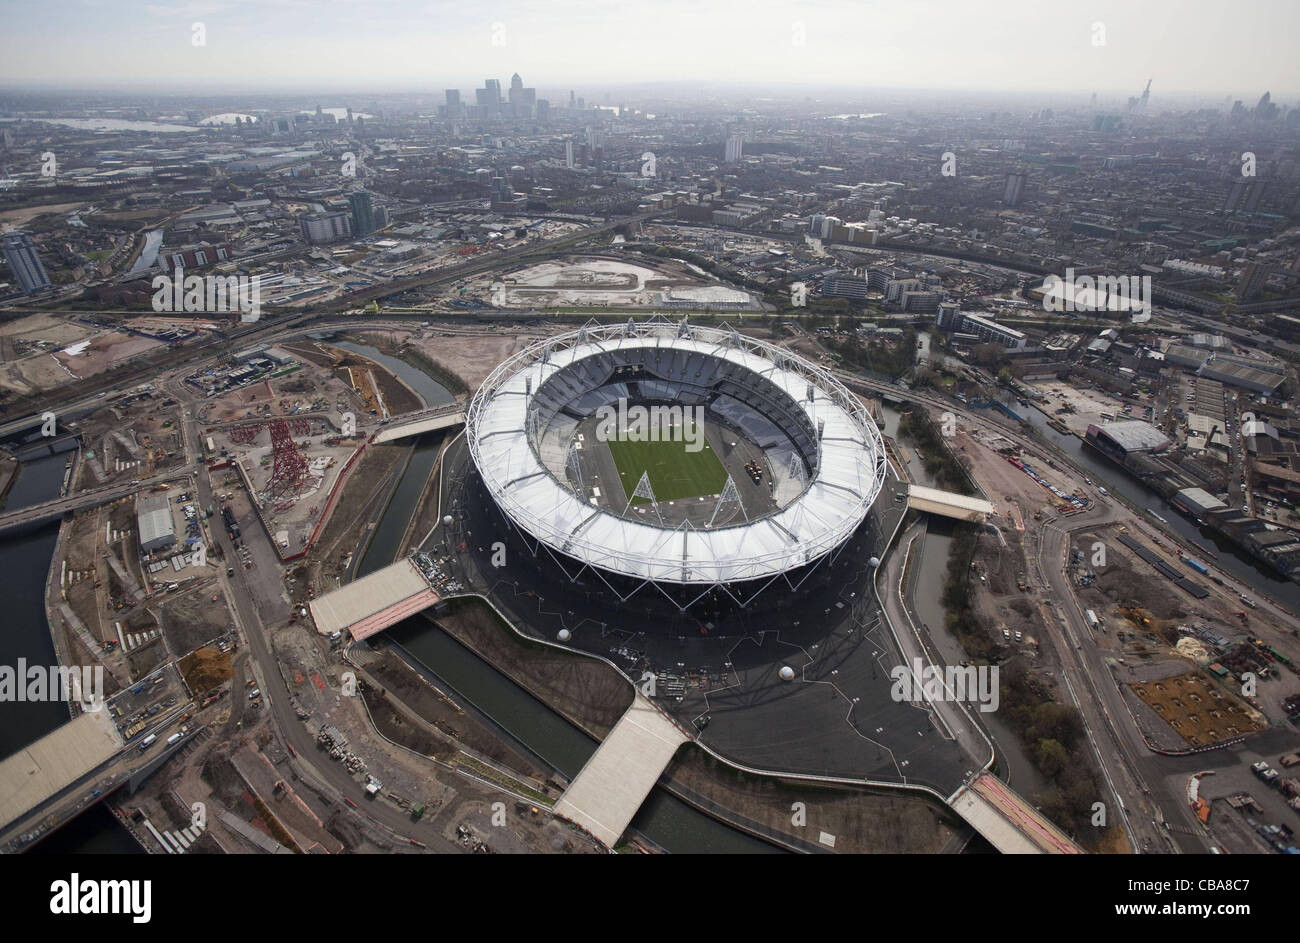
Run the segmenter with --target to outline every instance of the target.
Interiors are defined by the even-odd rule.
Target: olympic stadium
[[[585,327],[531,344],[490,372],[465,409],[465,433],[450,440],[443,456],[437,537],[427,550],[443,557],[461,587],[488,600],[502,622],[538,644],[538,659],[556,667],[546,652],[555,645],[603,659],[715,752],[752,768],[889,781],[926,782],[951,791],[950,770],[965,768],[959,743],[936,732],[927,711],[891,698],[890,673],[906,659],[882,613],[873,582],[908,509],[908,483],[890,469],[882,436],[864,403],[828,372],[781,347],[730,329],[656,318]],[[585,697],[576,676],[569,696]]]
[[[730,329],[656,319],[586,327],[533,344],[498,366],[479,388],[466,413],[466,445],[486,495],[536,558],[545,557],[573,583],[592,575],[613,603],[652,589],[684,612],[696,604],[747,607],[773,586],[796,592],[823,564],[836,559],[862,524],[885,483],[888,467],[882,436],[861,401],[826,371],[786,350]]]

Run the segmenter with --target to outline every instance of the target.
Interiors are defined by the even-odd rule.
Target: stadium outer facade
[[[657,588],[682,610],[709,593],[720,589],[744,607],[779,579],[795,591],[822,561],[833,557],[857,530],[883,486],[888,464],[881,435],[861,402],[828,372],[780,347],[742,335],[725,325],[715,328],[657,319],[608,325],[593,324],[534,344],[500,364],[481,385],[467,409],[466,436],[471,459],[499,510],[536,553],[546,551],[575,582],[585,571],[595,574],[623,602],[648,584]],[[762,516],[712,527],[634,519],[596,506],[557,473],[556,449],[573,447],[547,438],[552,421],[561,413],[587,415],[627,391],[617,378],[630,371],[674,398],[712,403],[721,395],[746,406],[784,431],[798,458],[790,467],[801,474],[798,497]]]

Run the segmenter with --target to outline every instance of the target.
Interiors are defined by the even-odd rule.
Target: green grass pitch
[[[618,470],[625,494],[631,496],[643,472],[647,472],[656,499],[661,502],[721,493],[727,479],[727,474],[721,462],[708,444],[699,452],[688,452],[684,441],[610,441],[606,442]]]

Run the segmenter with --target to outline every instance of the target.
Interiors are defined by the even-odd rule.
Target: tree
[[[1056,777],[1070,762],[1070,755],[1067,749],[1057,740],[1048,738],[1038,742],[1035,752],[1035,762],[1042,773],[1050,778]]]

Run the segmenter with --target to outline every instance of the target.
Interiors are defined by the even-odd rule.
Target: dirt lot
[[[230,680],[233,675],[231,652],[223,653],[214,647],[205,647],[192,652],[180,660],[179,667],[187,685],[197,698]]]
[[[1118,606],[1140,605],[1159,620],[1182,620],[1188,618],[1192,611],[1208,600],[1199,602],[1130,551],[1116,539],[1119,533],[1118,527],[1098,528],[1095,533],[1076,534],[1074,544],[1085,553],[1085,565],[1092,554],[1092,545],[1099,540],[1105,548],[1107,566],[1092,568],[1098,577],[1089,586],[1077,587],[1077,592],[1085,607],[1095,609],[1100,616],[1103,610],[1109,611]]]
[[[1085,433],[1088,425],[1111,421],[1102,419],[1102,413],[1113,414],[1117,419],[1130,418],[1121,414],[1122,402],[1098,390],[1075,387],[1064,381],[1057,380],[1029,385],[1045,396],[1040,405],[1047,414],[1060,419],[1072,432]]]
[[[95,375],[122,361],[162,346],[162,342],[115,331],[97,333],[90,342],[89,346],[79,353],[74,355],[62,350],[52,355],[62,369],[63,375],[59,382],[66,382],[67,377],[79,379]]]
[[[465,334],[440,331],[435,326],[408,339],[428,358],[461,378],[471,390],[476,389],[494,368],[513,354],[546,336],[568,330],[573,330],[572,326],[553,325],[520,333],[499,333],[494,327],[485,325],[481,330]]]
[[[368,448],[354,465],[333,505],[329,518],[308,556],[302,585],[317,587],[318,591],[337,585],[349,560],[361,542],[361,536],[357,531],[358,523],[369,519],[386,495],[392,478],[403,467],[409,452],[409,444],[396,443]]]
[[[1054,661],[1053,649],[1040,647],[1046,631],[1043,614],[1031,585],[1025,592],[1019,589],[1019,579],[1029,570],[1024,557],[1021,536],[1013,532],[1006,534],[1007,548],[1001,548],[995,539],[979,540],[974,560],[976,572],[987,580],[975,596],[977,612],[995,627],[995,642],[1014,648],[1021,653]],[[1001,636],[1003,626],[1012,634],[1012,642],[1006,642]],[[1021,642],[1014,642],[1016,631],[1022,633]]]
[[[156,608],[159,620],[170,649],[177,654],[187,653],[231,631],[232,623],[223,594],[219,592],[215,581],[210,581],[205,585],[191,590],[168,594]],[[218,600],[211,600],[214,594]]]
[[[1191,747],[1198,748],[1237,738],[1260,729],[1248,707],[1238,699],[1224,691],[1198,671],[1170,678],[1130,684],[1130,689]]]
[[[84,459],[79,465],[76,488],[90,488],[105,484],[120,483],[150,476],[184,463],[184,450],[180,438],[179,407],[162,407],[163,395],[137,401],[125,406],[113,402],[81,420],[85,448]]]

